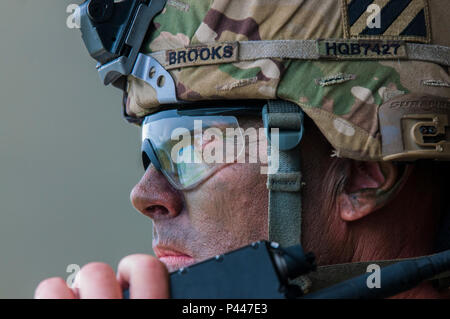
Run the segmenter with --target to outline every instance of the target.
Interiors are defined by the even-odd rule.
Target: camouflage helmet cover
[[[413,94],[435,99],[448,110],[450,106],[450,80],[449,67],[425,61],[368,59],[346,60],[306,60],[265,58],[243,61],[236,59],[233,52],[240,41],[332,39],[360,39],[365,37],[382,41],[394,41],[419,42],[450,47],[450,20],[445,16],[450,10],[450,0],[407,0],[403,1],[385,0],[245,0],[168,0],[165,8],[155,19],[142,49],[145,54],[162,53],[166,63],[173,58],[180,57],[180,48],[194,48],[198,54],[200,48],[209,47],[207,63],[189,64],[184,55],[190,53],[185,50],[181,52],[182,62],[174,67],[168,67],[176,85],[177,99],[188,101],[236,99],[284,99],[297,104],[314,122],[335,149],[338,156],[362,160],[383,160],[383,155],[380,128],[380,106],[404,96]],[[130,75],[128,81],[128,99],[126,111],[131,116],[141,117],[158,110],[159,104],[155,90],[148,84]],[[364,36],[370,12],[365,10],[370,3],[377,5],[388,13],[388,23],[382,22],[380,35]],[[220,64],[213,60],[214,56],[223,60]],[[404,3],[393,9],[393,2]],[[365,5],[364,10],[358,7],[358,2]]]

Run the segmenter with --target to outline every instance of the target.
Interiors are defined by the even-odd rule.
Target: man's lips
[[[190,256],[172,248],[168,248],[164,247],[164,248],[156,246],[153,249],[156,255],[161,262],[162,262],[167,266],[169,271],[173,271],[181,268],[186,267],[195,263],[195,259]]]

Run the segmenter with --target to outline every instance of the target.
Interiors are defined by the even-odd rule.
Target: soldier
[[[443,0],[373,1],[355,0],[203,1],[169,0],[152,21],[133,69],[127,75],[125,114],[128,119],[142,126],[145,174],[132,191],[131,200],[135,208],[153,220],[153,248],[158,259],[147,255],[131,255],[120,261],[117,277],[109,265],[93,262],[83,267],[77,289],[70,289],[60,277],[43,280],[34,293],[37,298],[122,298],[122,289],[129,288],[131,298],[168,298],[168,272],[263,239],[270,239],[285,245],[301,242],[305,250],[315,252],[319,266],[417,257],[448,249],[448,194],[444,183],[449,176],[450,147],[449,143],[450,85],[449,21],[444,15],[450,8],[450,2]],[[191,136],[174,154],[173,130],[181,128],[190,133],[200,119],[204,129],[266,128],[266,133],[244,143],[232,142],[246,154],[253,142],[264,156],[255,161],[239,161],[238,154],[230,162],[214,163],[203,160],[182,164],[173,157],[195,150],[197,142],[203,151],[218,139]],[[446,298],[450,295],[427,282],[396,297],[406,298]],[[121,78],[107,70],[107,63],[101,63],[105,83],[120,84]],[[278,168],[275,172],[260,173],[267,160]]]

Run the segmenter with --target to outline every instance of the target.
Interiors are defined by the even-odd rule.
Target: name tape
[[[406,47],[406,44],[402,41],[379,40],[375,41],[373,40],[369,41],[365,40],[322,40],[318,42],[319,54],[321,58],[342,59],[404,59],[408,58]]]
[[[165,61],[164,65],[166,69],[172,69],[191,66],[236,62],[238,59],[238,45],[237,41],[232,43],[224,43],[205,45],[205,44],[170,50],[167,50],[165,56]]]
[[[320,40],[277,40],[230,42],[207,44],[202,44],[180,48],[154,52],[150,55],[164,66],[167,70],[185,67],[238,62],[243,61],[252,61],[260,59],[294,59],[315,61],[321,60],[410,60],[425,61],[450,66],[450,47],[413,43],[407,43],[401,40],[355,39],[324,39]]]

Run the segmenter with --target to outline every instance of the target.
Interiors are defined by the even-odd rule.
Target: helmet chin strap
[[[301,217],[302,213],[301,198],[301,180],[300,149],[299,144],[303,134],[303,123],[304,115],[301,109],[293,103],[281,100],[269,100],[267,104],[263,109],[263,121],[268,143],[268,162],[267,187],[269,191],[268,220],[268,227],[269,241],[276,242],[285,247],[301,244]],[[316,271],[296,278],[290,282],[298,285],[304,293],[315,291],[341,283],[345,285],[346,280],[366,273],[367,265],[376,264],[382,267],[404,260],[381,260],[324,266],[318,267]],[[447,288],[450,284],[450,272],[446,271],[429,279],[437,286]],[[395,280],[388,280],[386,284],[396,284]],[[279,128],[278,135],[274,129]],[[419,260],[417,257],[408,260]],[[342,292],[348,291],[342,288]],[[340,290],[336,288],[334,292]]]
[[[263,109],[263,120],[266,136],[268,140],[268,158],[267,187],[269,191],[268,210],[268,239],[285,247],[301,244],[301,219],[302,215],[301,196],[302,177],[301,173],[300,152],[299,145],[303,135],[303,123],[304,115],[302,110],[295,104],[282,100],[269,100],[267,105]],[[300,276],[289,282],[299,286],[303,292],[307,292],[311,286],[311,280],[306,276]]]
[[[267,105],[263,109],[263,121],[266,134],[268,141],[268,162],[267,187],[269,191],[268,218],[268,228],[269,240],[276,242],[285,247],[300,244],[301,240],[301,181],[300,158],[300,149],[299,144],[303,134],[303,120],[304,116],[302,110],[296,105],[290,102],[282,100],[269,100]],[[277,135],[276,129],[279,130]]]

